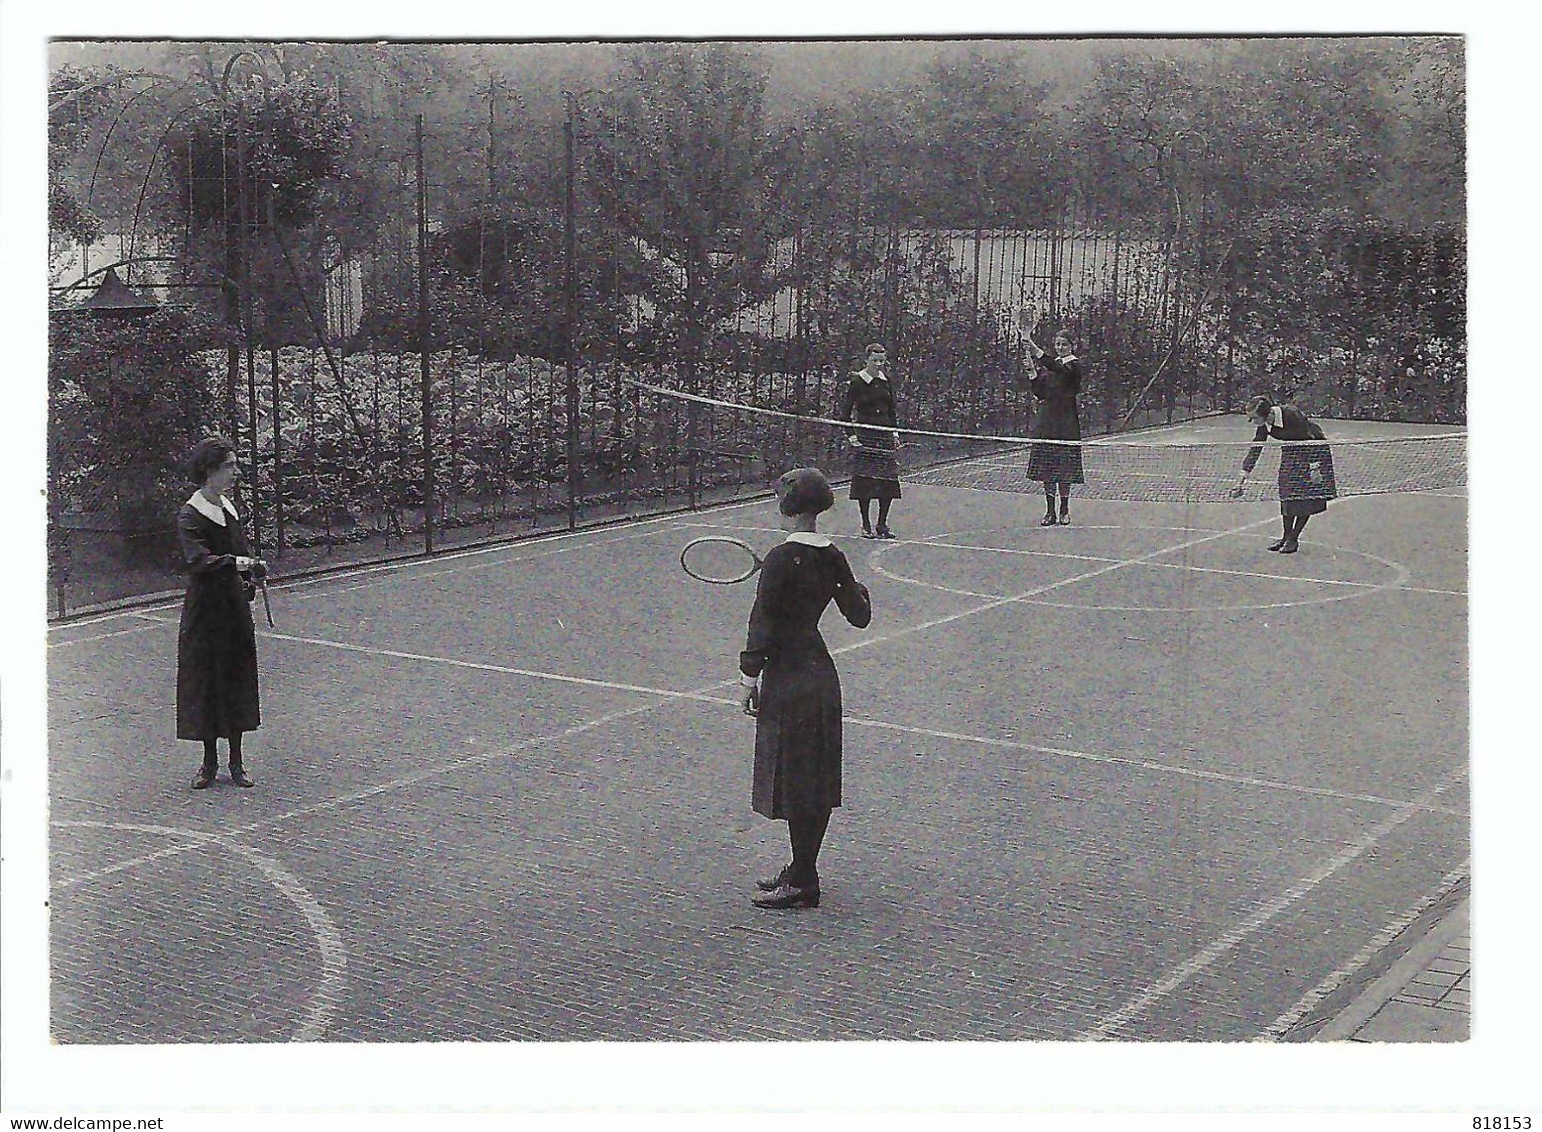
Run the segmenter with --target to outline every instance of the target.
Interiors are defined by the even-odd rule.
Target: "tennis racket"
[[[265,580],[257,583],[259,589],[261,594],[267,623],[270,628],[275,627],[273,616],[271,610],[267,585]]]
[[[705,536],[693,540],[684,547],[680,556],[681,567],[692,577],[711,584],[734,584],[748,579],[762,568],[763,560],[747,543],[735,538],[724,536]]]

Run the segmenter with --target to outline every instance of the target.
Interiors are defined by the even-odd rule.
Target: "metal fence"
[[[968,433],[1026,434],[1032,411],[1016,310],[1026,301],[1044,310],[1046,333],[1067,328],[1086,362],[1081,416],[1089,435],[1229,410],[1261,383],[1257,359],[1281,347],[1235,319],[1251,280],[1220,271],[1219,240],[1126,229],[1071,206],[1024,228],[916,229],[858,214],[839,232],[818,223],[784,234],[771,257],[789,281],[684,339],[658,333],[663,314],[622,282],[620,257],[640,250],[575,167],[565,241],[546,239],[546,254],[522,259],[519,303],[500,291],[509,270],[484,214],[469,251],[455,230],[433,224],[432,187],[409,162],[400,163],[400,207],[369,250],[324,270],[311,263],[292,273],[306,333],[263,331],[268,296],[248,289],[228,307],[223,343],[189,350],[191,413],[157,426],[167,434],[159,456],[126,468],[129,441],[109,441],[107,426],[65,427],[90,406],[101,420],[146,418],[155,391],[125,396],[103,413],[100,373],[51,355],[49,585],[54,618],[181,586],[173,516],[189,492],[174,455],[211,430],[231,436],[248,470],[240,494],[262,552],[283,573],[426,552],[684,508],[762,488],[780,471],[773,459],[722,442],[692,409],[639,388],[637,381],[805,415],[831,415],[869,340],[886,344],[899,381],[901,424]],[[1314,411],[1392,412],[1432,419],[1460,418],[1462,390],[1443,386],[1420,408],[1393,386],[1404,377],[1377,360],[1347,361],[1352,377],[1312,391]],[[126,349],[136,324],[68,313],[55,335],[112,337],[98,358]],[[161,299],[173,307],[211,292],[167,288]],[[557,220],[549,211],[538,218],[555,238]],[[158,233],[157,248],[175,246],[175,233]],[[260,216],[245,239],[263,240]]]

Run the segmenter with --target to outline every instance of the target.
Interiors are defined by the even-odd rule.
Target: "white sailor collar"
[[[828,547],[832,545],[832,540],[827,536],[812,532],[795,531],[787,534],[785,542],[817,547]]]
[[[191,506],[206,518],[220,526],[227,525],[223,514],[228,511],[231,516],[239,521],[240,516],[231,501],[225,496],[221,495],[219,508],[209,502],[200,489],[194,492],[187,502]]]
[[[858,371],[856,375],[859,378],[866,384],[871,384],[876,380],[882,380],[887,381],[887,375],[881,371],[875,375],[869,374],[865,368]]]
[[[1270,408],[1269,419],[1269,425],[1273,428],[1283,428],[1283,412],[1281,406],[1276,405]]]
[[[1073,354],[1062,357],[1058,357],[1057,360],[1063,363],[1068,363],[1075,362],[1079,360],[1077,356]]]

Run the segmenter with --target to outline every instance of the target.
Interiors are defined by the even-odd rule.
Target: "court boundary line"
[[[419,553],[409,558],[363,563],[356,566],[341,566],[322,572],[299,575],[291,579],[272,578],[270,585],[275,590],[283,592],[361,576],[383,574],[475,556],[517,551],[557,541],[586,539],[600,545],[645,535],[640,533],[613,539],[591,539],[622,526],[660,526],[690,515],[706,515],[768,502],[774,497],[769,492],[763,491],[748,498],[714,503],[704,507],[667,514],[619,520],[615,523],[514,538],[487,545],[431,554]],[[184,597],[181,591],[153,599],[146,599],[142,605],[51,623],[45,627],[48,634],[176,607]]]
[[[563,740],[632,716],[647,713],[675,700],[712,699],[706,694],[735,683],[731,680],[720,680],[690,691],[669,693],[666,699],[655,696],[650,702],[605,714],[554,733],[527,738],[505,748],[454,761],[360,791],[303,807],[237,828],[233,833],[242,833],[263,828],[308,813],[329,809],[501,758],[540,744]],[[841,655],[888,642],[1016,602],[1026,597],[1107,573],[1158,555],[1169,553],[1273,522],[1273,515],[1229,530],[1218,531],[1176,546],[1164,547],[1133,559],[1119,561],[1079,575],[1049,583],[1009,597],[988,601],[955,613],[906,626],[880,636],[863,639],[830,651],[834,655]],[[114,865],[98,873],[56,882],[63,889],[144,863],[136,859]],[[564,682],[603,686],[603,682],[580,677],[567,677]],[[484,662],[455,662],[460,665],[490,669]],[[135,615],[170,625],[170,620],[154,618],[139,610]],[[349,651],[364,651],[368,646],[348,645]],[[152,860],[166,854],[164,850],[144,860]]]
[[[1050,755],[1086,762],[1137,767],[1151,772],[1360,803],[1398,808],[1414,804],[1408,800],[1331,790],[1326,788],[1154,761],[901,724],[859,716],[843,715],[843,722],[854,726],[919,735],[990,747]],[[458,659],[291,635],[269,634],[283,640],[358,653],[556,682],[653,697],[655,701],[592,722],[596,727],[680,701],[735,707],[739,701],[709,693],[734,684],[726,679],[696,690],[680,691]],[[332,801],[361,800],[399,785],[411,785],[438,776],[426,771],[352,795],[341,795]],[[577,725],[581,727],[519,741],[505,752],[509,755],[533,745],[569,738],[594,727]],[[489,752],[455,762],[441,772],[447,773],[503,757],[504,752]],[[238,827],[238,832],[285,820],[290,816],[311,812],[318,807],[308,807],[264,820],[254,826]],[[109,875],[112,869],[61,880],[60,885],[65,888]],[[121,864],[127,867],[174,855],[178,850],[165,850]],[[1432,806],[1429,811],[1455,817],[1467,817],[1466,811]]]
[[[1218,937],[1188,959],[1078,1035],[1077,1041],[1099,1041],[1113,1039],[1119,1031],[1194,977],[1210,967],[1340,870],[1374,847],[1388,834],[1417,814],[1427,812],[1426,806],[1469,774],[1470,767],[1463,765],[1450,771],[1437,783],[1422,793],[1416,800],[1374,825],[1342,850],[1274,897],[1258,906],[1237,926]]]
[[[156,859],[218,844],[240,855],[256,867],[268,881],[293,903],[316,937],[321,956],[322,971],[302,1023],[290,1040],[296,1042],[320,1042],[343,996],[347,955],[341,935],[324,906],[295,875],[271,857],[224,834],[150,824],[61,819],[49,823],[58,828],[88,828],[151,833],[192,842],[171,850],[162,850]]]
[[[1160,614],[1194,614],[1262,611],[1272,609],[1323,605],[1370,596],[1378,592],[1405,591],[1399,583],[1410,578],[1412,574],[1406,566],[1367,552],[1351,550],[1331,544],[1317,543],[1330,549],[1343,550],[1367,558],[1391,569],[1394,575],[1391,581],[1380,583],[1360,583],[1329,579],[1251,573],[1185,565],[1180,563],[1146,562],[1138,563],[1142,568],[1219,573],[1279,582],[1362,587],[1366,592],[1325,595],[1273,602],[1256,602],[1194,606],[1136,606],[1092,605],[1055,601],[1040,601],[1030,596],[1013,600],[1056,609],[1107,612],[1126,612]],[[887,552],[885,548],[876,551],[869,557],[869,566],[876,573],[888,579],[959,596],[985,598],[1002,596],[951,587],[893,571],[880,564],[878,559]]]
[[[1458,868],[1447,873],[1434,890],[1376,932],[1357,953],[1304,995],[1299,1000],[1253,1040],[1261,1042],[1278,1041],[1303,1022],[1312,1023],[1328,1019],[1308,1019],[1308,1015],[1314,1007],[1340,988],[1396,940],[1398,936],[1452,891],[1454,887],[1470,876],[1471,860],[1470,856]]]
[[[1469,592],[1332,578],[1302,577],[1165,562],[1141,563],[1148,568],[1187,571],[1272,581],[1311,583],[1465,598],[1470,596]],[[873,549],[869,559],[907,545],[921,546],[1061,560],[1112,563],[1121,560],[1098,555],[1011,548],[937,541],[948,536],[938,535],[912,539],[896,539]],[[983,599],[1002,596],[945,587],[875,567],[886,578],[956,594]],[[1314,541],[1311,545],[1367,558],[1391,567],[1403,577],[1411,577],[1411,572],[1403,565],[1351,547]],[[1081,524],[1082,530],[1218,531],[1213,527],[1131,526],[1108,524]],[[779,528],[696,522],[680,524],[691,528],[764,532],[781,532]],[[1172,610],[1152,606],[1150,612],[1198,612],[1210,609],[1256,608],[1228,606],[1185,610]],[[1063,608],[1110,609],[1114,607],[1061,606]],[[985,530],[1009,529],[1004,527],[979,528]],[[1126,611],[1137,607],[1117,607]]]

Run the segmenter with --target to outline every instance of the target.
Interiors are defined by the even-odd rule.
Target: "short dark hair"
[[[1063,338],[1075,348],[1075,340],[1069,330],[1062,328],[1055,332],[1052,341],[1055,339]]]
[[[826,477],[819,468],[807,467],[792,470],[782,475],[775,486],[782,515],[819,514],[834,506],[834,493]]]
[[[1260,416],[1274,408],[1274,403],[1270,397],[1263,395],[1256,395],[1248,401],[1245,411],[1248,417]]]
[[[886,349],[883,344],[874,342],[868,345],[864,352],[864,357],[868,356],[875,352],[887,353]]]
[[[210,436],[200,441],[191,454],[188,460],[188,476],[192,483],[201,487],[207,482],[210,475],[225,462],[228,457],[236,451],[234,443],[220,436]]]

